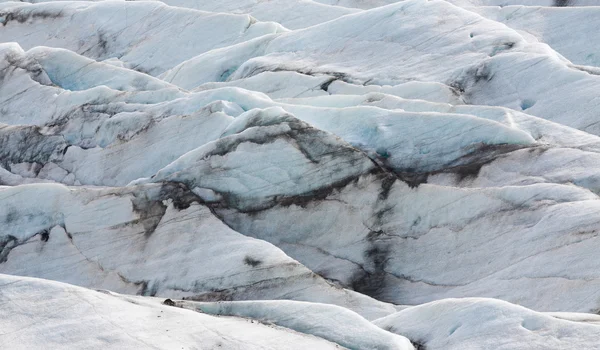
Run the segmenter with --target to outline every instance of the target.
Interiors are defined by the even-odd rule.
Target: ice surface
[[[149,186],[124,190],[115,189],[71,190],[61,185],[51,184],[35,184],[3,189],[0,194],[4,204],[0,215],[5,219],[0,271],[29,276],[37,276],[86,286],[147,295],[161,295],[176,298],[188,297],[200,300],[239,299],[270,299],[285,298],[338,304],[353,309],[369,318],[376,318],[394,311],[393,307],[332,285],[287,256],[279,249],[266,242],[247,237],[232,230],[215,217],[206,206],[197,203],[202,201],[178,186]],[[46,204],[36,206],[31,198]]]
[[[359,316],[343,308],[329,305],[291,301],[251,301],[247,302],[193,303],[183,301],[177,305],[181,307],[216,315],[229,315],[253,318],[263,322],[268,322],[304,333],[312,334],[350,348],[356,348],[409,349],[413,347],[405,337],[397,337],[376,327]],[[303,315],[298,317],[293,315]]]
[[[550,314],[537,313],[521,307],[497,300],[477,298],[466,298],[464,299],[448,299],[406,309],[384,318],[374,321],[375,324],[389,331],[410,334],[412,339],[420,339],[418,343],[427,349],[515,349],[519,348],[534,349],[597,349],[600,326],[584,323],[581,317],[565,317],[568,321]]]
[[[600,158],[598,18],[600,9],[594,1],[514,0],[416,0],[70,1],[34,1],[22,2],[0,1],[0,298],[0,348],[171,348],[532,349],[600,349],[600,262],[597,258],[600,222]]]
[[[18,349],[96,349],[100,348],[123,349],[164,349],[195,348],[199,345],[212,348],[239,349],[332,349],[340,348],[336,344],[317,337],[292,331],[288,328],[275,327],[240,318],[222,318],[160,304],[159,300],[137,298],[99,292],[51,281],[0,275],[0,296],[3,306],[0,310],[0,322],[3,331],[0,335],[0,343],[3,348]]]
[[[143,2],[117,1],[85,2],[63,1],[34,4],[12,3],[0,3],[3,28],[0,41],[16,41],[26,49],[43,45],[68,49],[94,59],[101,60],[115,57],[126,64],[128,68],[156,75],[191,57],[210,50],[264,35],[286,30],[280,25],[273,22],[259,22],[251,16],[207,12],[167,6],[159,1]]]

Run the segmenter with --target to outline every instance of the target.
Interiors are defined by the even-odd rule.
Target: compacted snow
[[[585,0],[285,0],[38,1],[0,2],[0,349],[251,349],[600,349],[600,258],[600,4]]]

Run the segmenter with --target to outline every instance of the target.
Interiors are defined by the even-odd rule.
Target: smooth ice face
[[[293,331],[282,327],[273,327],[241,318],[222,318],[161,304],[161,300],[131,297],[105,292],[94,291],[61,283],[36,279],[0,275],[1,295],[6,305],[0,310],[1,324],[5,332],[0,338],[4,347],[15,349],[50,348],[56,349],[95,348],[129,349],[152,348],[169,349],[201,345],[211,347],[233,349],[304,349],[308,347],[315,349],[337,349],[338,345],[318,337]]]
[[[301,1],[291,0],[262,1],[258,0],[230,0],[217,2],[209,0],[164,0],[165,4],[172,6],[215,12],[224,12],[238,14],[249,14],[261,21],[273,21],[279,23],[289,29],[299,29],[308,27],[340,17],[347,14],[357,12],[358,10],[345,7],[324,4],[316,1],[308,0]]]
[[[386,332],[350,311],[336,306],[321,304],[315,304],[293,301],[254,301],[240,302],[208,303],[184,302],[176,304],[181,307],[199,311],[209,314],[248,317],[264,322],[268,322],[304,333],[311,334],[324,338],[349,348],[361,348],[410,349],[412,346],[408,339]],[[302,317],[289,317],[298,314]]]
[[[411,339],[420,339],[419,344],[428,349],[457,349],[474,348],[497,349],[515,349],[523,346],[529,349],[545,349],[552,348],[561,349],[596,348],[600,329],[594,322],[598,321],[597,315],[568,314],[560,315],[540,313],[498,300],[478,298],[466,298],[464,299],[448,299],[408,308],[392,315],[373,321],[378,326],[392,332],[402,332],[402,334],[410,334]],[[426,324],[431,327],[422,327]]]
[[[600,345],[598,231],[600,227],[600,130],[598,121],[600,81],[597,38],[599,7],[586,0],[396,0],[88,1],[0,2],[0,292],[0,344],[0,348],[208,348],[513,349],[593,349]]]
[[[267,34],[286,31],[280,24],[259,22],[249,15],[237,15],[221,13],[213,13],[167,6],[160,1],[142,2],[116,1],[83,2],[65,2],[59,1],[35,4],[0,3],[3,29],[0,37],[1,41],[16,41],[26,49],[43,45],[68,49],[97,60],[116,58],[131,69],[155,75],[159,74],[183,61],[201,53]]]

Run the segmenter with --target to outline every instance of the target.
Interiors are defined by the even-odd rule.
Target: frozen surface
[[[0,348],[211,348],[510,349],[600,349],[600,261],[597,256],[600,241],[600,99],[599,6],[594,1],[480,0],[128,1],[0,1],[0,275]]]
[[[221,315],[247,317],[292,329],[300,332],[312,334],[349,348],[396,349],[409,349],[413,346],[406,338],[397,336],[385,331],[346,309],[330,305],[292,301],[259,301],[208,303],[187,302],[177,303],[178,306],[215,315]]]
[[[267,34],[285,30],[281,25],[271,22],[259,22],[251,16],[208,12],[171,7],[157,1],[151,2],[114,1],[98,2],[80,2],[60,1],[34,4],[8,2],[0,4],[3,28],[0,37],[2,41],[16,41],[26,49],[41,45],[65,48],[97,60],[115,58],[122,62],[129,68],[151,74],[159,74],[186,59],[207,51]]]
[[[246,319],[230,317],[225,319],[161,304],[160,300],[145,298],[135,298],[104,292],[100,292],[51,281],[0,275],[0,301],[3,305],[0,309],[0,322],[2,329],[0,336],[0,346],[7,349],[161,349],[196,349],[200,345],[207,348],[248,349],[340,349],[338,345],[308,334],[299,333],[286,328],[270,326]]]
[[[418,344],[427,349],[598,349],[600,339],[600,326],[589,323],[595,315],[585,316],[576,314],[568,315],[557,315],[540,313],[498,300],[477,298],[467,298],[465,299],[447,299],[406,309],[384,318],[374,321],[376,325],[391,332],[400,332],[410,335],[412,339],[419,339]]]

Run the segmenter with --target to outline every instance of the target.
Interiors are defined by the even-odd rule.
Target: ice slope
[[[205,347],[235,349],[287,349],[304,348],[319,349],[338,348],[385,349],[524,349],[598,349],[600,327],[595,322],[594,315],[574,314],[543,314],[498,300],[476,298],[468,299],[448,299],[406,309],[371,323],[344,309],[320,304],[281,301],[202,303],[120,295],[106,291],[99,292],[61,283],[30,278],[0,275],[1,324],[0,345],[13,349],[49,348],[58,349],[91,349],[100,347],[112,349],[171,348],[193,348],[201,344]],[[394,333],[409,334],[415,347],[405,338]]]
[[[593,259],[597,238],[595,228],[598,224],[598,203],[596,194],[571,185],[545,184],[500,187],[485,189],[461,189],[431,185],[421,185],[415,188],[394,179],[370,175],[359,178],[344,188],[331,188],[327,196],[319,196],[309,204],[299,203],[291,206],[285,202],[268,210],[244,213],[242,209],[218,209],[217,213],[236,230],[273,243],[314,271],[376,298],[400,304],[416,304],[444,297],[476,295],[500,298],[541,310],[554,311],[558,308],[587,312],[597,308],[598,279]],[[271,224],[277,217],[286,217],[285,222]]]
[[[230,1],[192,0],[165,0],[164,3],[171,6],[215,12],[223,12],[237,14],[248,14],[261,21],[273,21],[279,23],[289,29],[298,29],[307,27],[334,19],[350,13],[356,12],[359,10],[336,6],[327,5],[311,0],[286,0],[264,1],[256,0]]]
[[[529,41],[537,41],[545,43],[576,65],[599,67],[600,63],[600,54],[598,50],[599,43],[597,34],[600,29],[598,22],[600,18],[600,7],[560,7],[508,6],[484,6],[480,7],[465,7],[471,11],[477,12],[485,17],[505,24],[521,33]]]
[[[411,0],[349,15],[305,29],[243,43],[195,57],[165,73],[164,79],[190,88],[185,77],[199,78],[191,86],[217,80],[221,73],[227,71],[227,80],[231,81],[251,77],[262,72],[293,71],[311,75],[328,74],[346,82],[368,85],[394,85],[410,81],[420,81],[440,83],[452,87],[467,103],[504,106],[593,133],[598,134],[594,111],[598,102],[592,98],[600,81],[598,76],[574,68],[570,62],[544,44],[527,41],[522,35],[504,25],[442,1]],[[571,96],[571,103],[561,103],[561,97],[572,91],[580,92]],[[176,72],[185,72],[181,83],[174,80]],[[225,56],[229,58],[230,66],[223,65]]]
[[[334,306],[321,304],[289,301],[260,301],[209,303],[188,302],[184,301],[174,304],[180,307],[200,311],[208,314],[247,317],[292,329],[302,333],[309,333],[349,348],[398,349],[410,349],[412,345],[409,340],[384,331],[361,317],[346,309]]]
[[[308,106],[301,101],[289,103],[274,101],[265,96],[238,89],[224,88],[188,93],[143,74],[104,64],[94,62],[66,51],[40,47],[24,52],[14,45],[4,45],[7,59],[5,89],[12,92],[5,100],[12,123],[30,123],[43,127],[43,134],[29,140],[33,144],[38,144],[43,139],[61,135],[65,141],[59,141],[44,159],[28,157],[21,152],[12,155],[11,164],[36,163],[44,170],[35,175],[70,184],[123,185],[138,178],[150,176],[185,153],[223,136],[233,119],[240,126],[256,112],[241,112],[255,108],[284,108],[299,118],[323,130],[334,133],[375,158],[383,156],[390,167],[400,171],[411,169],[418,171],[438,170],[483,147],[501,144],[512,144],[516,147],[530,145],[535,141],[530,134],[511,125],[504,125],[488,118],[479,118],[471,114],[438,113],[444,108],[415,108],[416,113],[397,111],[389,106],[382,108],[357,104],[354,108],[337,108],[347,106],[348,97],[331,98],[332,105]],[[35,106],[25,103],[30,98],[43,99],[57,107],[41,115],[34,112]],[[433,125],[456,131],[440,144],[435,136],[424,131]],[[81,87],[78,91],[67,90],[74,80]],[[384,99],[386,95],[368,95],[367,99]],[[32,147],[26,142],[13,150]],[[45,176],[59,172],[63,174],[61,178]],[[412,147],[402,150],[407,141],[413,143]],[[147,156],[147,149],[153,150],[152,157]],[[39,133],[37,129],[29,127],[31,133]],[[64,61],[69,63],[64,67],[57,64]],[[287,115],[283,109],[276,114]],[[107,82],[101,77],[112,77]],[[245,125],[239,132],[252,125]],[[176,139],[170,132],[177,133]]]
[[[271,21],[276,22],[289,29],[298,29],[307,27],[334,19],[350,13],[354,13],[360,10],[346,7],[328,5],[312,0],[281,0],[269,1],[253,0],[231,1],[189,0],[166,0],[161,2],[170,6],[204,11],[235,14],[248,14],[261,21]],[[61,1],[66,0],[29,0],[24,2],[35,3]],[[10,0],[1,0],[0,2],[10,2]],[[88,1],[103,1],[101,0],[85,0]]]
[[[590,6],[599,6],[595,0],[445,0],[459,6],[501,6],[499,7],[514,5],[539,6],[567,7]],[[319,7],[318,4],[355,9],[370,9],[387,5],[407,0],[313,0],[303,2],[306,8],[313,10],[312,15],[317,17],[320,15],[315,11],[320,10],[328,7]],[[173,6],[186,7],[220,12],[225,11],[230,12],[247,11],[256,7],[262,8],[262,4],[256,0],[245,0],[242,4],[241,9],[234,6],[226,2],[219,4],[206,4],[203,0],[196,3],[186,0],[166,0],[165,3]],[[53,1],[65,1],[63,0],[28,0],[23,2],[35,3]],[[289,2],[281,2],[276,5],[285,7]],[[88,1],[104,1],[102,0],[85,0]],[[1,0],[7,2],[12,0]],[[275,9],[270,11],[276,11]]]
[[[34,4],[6,2],[0,4],[0,15],[2,26],[0,33],[0,41],[16,41],[26,49],[42,45],[64,48],[79,53],[96,60],[114,59],[129,68],[155,75],[159,74],[189,58],[212,49],[229,45],[256,37],[286,30],[279,25],[271,22],[260,22],[248,15],[221,14],[166,6],[160,2],[132,2],[128,1],[74,2],[63,1]]]
[[[391,174],[364,154],[331,135],[312,128],[279,109],[271,108],[261,112],[251,111],[239,116],[227,128],[218,141],[209,143],[185,155],[148,180],[184,182],[196,195],[183,191],[197,200],[208,202],[222,219],[241,233],[267,240],[279,246],[315,271],[344,285],[382,299],[399,303],[416,303],[440,296],[453,296],[460,293],[500,297],[547,310],[555,310],[554,303],[559,297],[561,308],[586,311],[596,308],[596,302],[585,295],[596,288],[595,267],[587,268],[573,263],[565,274],[584,275],[572,283],[580,284],[581,296],[567,300],[557,287],[565,285],[559,278],[552,284],[527,282],[529,286],[513,290],[507,287],[498,289],[502,284],[515,285],[514,279],[531,279],[517,267],[505,272],[515,261],[501,257],[502,249],[497,259],[478,275],[464,275],[472,268],[455,249],[458,243],[476,266],[489,259],[494,249],[471,250],[471,246],[477,246],[496,236],[509,232],[522,240],[508,239],[506,250],[514,251],[533,271],[543,265],[550,278],[560,277],[546,264],[547,247],[555,249],[595,238],[594,232],[585,233],[596,224],[593,214],[586,225],[572,212],[593,213],[596,209],[596,196],[584,188],[596,190],[591,164],[588,185],[583,188],[552,183],[514,187],[466,190],[428,185],[412,188],[428,178],[410,178],[411,174]],[[437,247],[428,240],[406,244],[405,239],[440,231],[462,232],[460,243],[436,237]],[[149,221],[143,220],[139,233],[161,226],[154,218],[156,209],[161,214],[164,206],[150,205]],[[462,178],[477,177],[476,169],[456,167],[443,170],[447,175]],[[467,165],[477,167],[478,162],[493,160],[496,152],[518,154],[505,146],[489,152],[489,159],[466,158]],[[16,240],[23,243],[38,233],[62,222],[51,221],[51,225],[30,228],[29,235]],[[557,225],[553,220],[532,231],[533,225],[555,215],[572,218]],[[427,252],[437,255],[443,250],[456,252],[432,266]],[[565,253],[565,259],[576,259],[587,252],[584,245],[577,250]],[[523,153],[534,160],[546,154],[537,147]],[[408,281],[415,282],[414,293],[397,294]],[[549,296],[541,299],[532,298],[524,290],[536,290]],[[154,274],[140,270],[141,274],[128,280],[139,281]],[[16,264],[8,263],[6,272],[20,271],[18,260]],[[388,259],[389,251],[401,252],[402,259]],[[477,238],[480,227],[494,227],[485,231],[490,235]],[[505,277],[483,278],[497,271],[504,271]],[[497,219],[515,223],[505,227],[497,227]],[[532,250],[542,256],[537,263],[532,263]],[[208,290],[232,288],[228,285],[217,284]],[[14,241],[15,233],[5,233],[7,243]],[[116,235],[124,229],[121,224],[113,224]],[[466,203],[477,211],[463,210]],[[539,121],[553,131],[553,124]],[[36,271],[40,277],[48,276],[44,271]],[[575,234],[572,239],[563,234],[571,232]],[[438,204],[445,214],[436,213]],[[542,237],[547,242],[544,246],[538,242]],[[22,215],[6,213],[7,218]],[[306,222],[306,217],[319,218]],[[493,239],[488,244],[498,247]],[[560,263],[555,269],[564,269]]]
[[[179,349],[192,349],[201,346],[207,348],[240,349],[339,349],[339,345],[308,334],[298,333],[286,328],[263,324],[246,319],[230,317],[218,317],[161,304],[159,300],[123,296],[107,292],[98,292],[61,283],[29,278],[0,275],[0,303],[0,323],[2,330],[0,334],[0,347],[8,349]]]
[[[266,96],[237,88],[206,89],[188,93],[160,80],[120,67],[94,62],[65,50],[35,48],[26,53],[14,44],[7,45],[6,90],[19,86],[25,94],[47,99],[49,105],[64,106],[42,118],[20,93],[5,102],[16,113],[29,106],[33,110],[25,114],[31,126],[18,125],[6,129],[6,169],[12,172],[11,184],[18,183],[18,177],[52,180],[66,184],[125,185],[131,181],[138,183],[173,181],[187,184],[183,191],[199,201],[208,203],[218,216],[240,233],[267,240],[320,274],[345,286],[391,302],[413,304],[451,295],[492,295],[541,309],[589,311],[596,308],[596,300],[583,297],[596,287],[594,274],[586,273],[576,282],[582,285],[582,295],[572,300],[561,299],[559,308],[554,308],[549,299],[536,300],[522,291],[528,288],[560,298],[559,289],[551,290],[543,282],[512,291],[505,288],[488,290],[524,276],[516,269],[505,273],[510,277],[482,277],[505,270],[513,260],[497,259],[478,275],[465,276],[472,267],[459,255],[440,260],[439,266],[426,262],[430,254],[454,250],[438,237],[435,247],[429,241],[405,244],[406,238],[443,230],[463,232],[460,245],[480,245],[473,240],[481,227],[496,227],[495,220],[509,220],[506,228],[529,243],[509,241],[506,249],[520,252],[518,258],[527,260],[531,246],[542,247],[536,240],[550,226],[553,234],[546,234],[549,247],[560,247],[578,241],[563,238],[564,232],[585,231],[596,222],[578,223],[579,216],[562,222],[557,228],[550,225],[531,230],[532,223],[563,210],[562,202],[595,212],[595,192],[598,191],[594,161],[599,138],[504,107],[458,106],[403,98],[381,93],[273,100]],[[493,172],[493,178],[481,169],[504,167],[512,159],[525,164],[519,170],[519,178],[510,172]],[[590,159],[582,167],[587,171],[566,172],[560,169],[566,157]],[[424,220],[437,208],[429,204],[433,198],[447,196],[442,208],[450,214],[439,214],[433,221]],[[466,248],[465,252],[475,265],[490,258],[490,252],[483,250],[480,255]],[[457,215],[462,212],[460,198],[473,203],[480,211]],[[219,283],[201,291],[240,289],[238,284]],[[303,218],[324,215],[318,211],[335,212],[339,214],[315,222]],[[155,277],[151,271],[140,273],[129,281],[149,280]],[[479,239],[485,241],[505,232],[492,229]],[[397,294],[408,282],[419,285],[410,293]],[[406,259],[388,259],[389,249],[406,255]],[[5,272],[18,271],[19,263],[8,263]],[[410,213],[390,209],[409,206],[418,210]],[[75,80],[80,88],[75,91],[66,89]],[[380,249],[382,237],[393,248]],[[37,270],[38,277],[60,278]],[[161,221],[151,220],[143,225],[151,228]],[[93,287],[89,281],[67,280]],[[573,258],[585,250],[578,250],[566,255]],[[31,230],[29,236],[53,226]],[[347,243],[340,245],[339,231]],[[184,275],[193,281],[205,278]],[[535,267],[547,264],[543,257]],[[419,252],[419,258],[404,252]],[[41,146],[44,151],[27,152]],[[386,91],[396,93],[398,88],[388,88]],[[63,105],[55,101],[63,95]],[[413,84],[412,91],[421,91]]]
[[[549,314],[537,313],[519,306],[492,299],[468,298],[464,299],[447,299],[406,309],[384,318],[374,321],[376,325],[391,332],[402,332],[426,349],[566,349],[596,349],[600,347],[600,326],[585,322],[595,318],[591,315],[568,315],[563,319]]]
[[[369,318],[376,318],[394,311],[393,307],[356,293],[335,287],[287,256],[279,249],[265,242],[244,236],[224,225],[198,197],[176,184],[155,185],[136,188],[110,189],[70,189],[61,185],[38,184],[1,188],[3,233],[0,237],[0,272],[53,279],[83,286],[106,289],[126,293],[206,300],[253,299],[292,299],[334,303],[353,309]]]
[[[369,9],[386,5],[400,1],[394,0],[316,0],[317,2],[330,5],[340,6],[352,8]]]
[[[594,323],[598,321],[597,315],[581,314],[544,314],[502,301],[479,298],[467,298],[463,299],[446,299],[431,303],[405,309],[389,316],[373,321],[375,325],[393,333],[408,334],[417,349],[596,349],[600,346],[600,326]],[[348,312],[335,307],[296,302],[274,301],[247,302],[197,303],[184,301],[176,303],[177,306],[205,312],[209,314],[243,316],[270,322],[300,331],[325,323],[322,327],[323,338],[334,337],[336,333],[330,332],[331,324],[344,323],[344,328],[353,333],[345,337],[349,347],[372,348],[375,343],[382,343],[379,348],[387,348],[384,342],[389,342],[390,337],[384,333],[378,334],[376,339],[371,340],[366,330],[371,331],[372,325],[357,321]],[[301,314],[310,320],[307,324],[292,315]],[[322,318],[313,315],[327,315]],[[354,340],[358,335],[360,339]]]
[[[499,7],[514,5],[539,6],[565,7],[580,6],[598,6],[598,3],[594,0],[447,0],[450,2],[460,5],[493,6],[501,6]]]
[[[48,289],[103,297],[93,306],[136,303],[132,315],[160,308],[164,298],[176,299],[168,304],[216,315],[225,328],[207,339],[224,339],[221,347],[255,346],[325,348],[330,345],[354,348],[411,348],[407,338],[418,348],[538,348],[548,344],[556,348],[594,348],[598,343],[596,315],[600,306],[597,248],[600,206],[600,141],[597,117],[598,76],[593,58],[597,7],[552,6],[553,2],[494,1],[268,1],[222,2],[150,1],[0,2],[0,273],[36,277],[122,293],[162,297],[158,299],[103,294],[27,278],[0,277],[11,280],[0,291],[26,284],[22,294]],[[130,329],[124,319],[116,323],[115,337],[81,338],[97,318],[88,308],[79,314],[59,314],[61,319],[86,318],[71,339],[82,346],[140,347],[127,333],[164,349],[173,346],[149,320]],[[30,313],[12,308],[0,320],[12,327],[28,317],[36,320],[22,339],[23,347],[36,347],[49,330],[43,319],[64,301]],[[177,339],[190,347],[202,343],[202,336],[184,329]],[[175,311],[174,319],[194,318],[202,328],[213,316]],[[0,334],[0,344],[22,344],[16,333]],[[249,322],[256,336],[237,333]],[[566,26],[581,34],[573,38],[561,27]],[[57,338],[56,346],[76,347]],[[484,296],[495,299],[447,299]],[[264,328],[253,320],[277,326]]]

